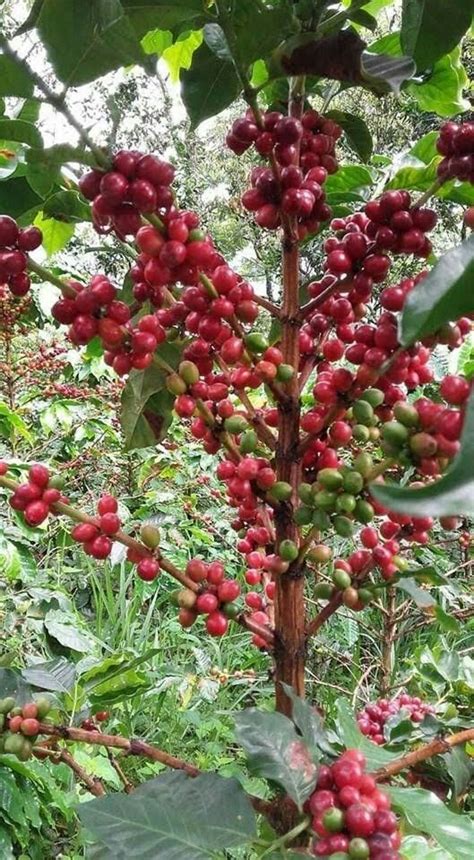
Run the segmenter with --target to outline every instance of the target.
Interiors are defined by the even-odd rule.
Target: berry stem
[[[306,637],[309,638],[315,635],[327,620],[335,613],[342,603],[342,592],[337,592],[314,618],[308,623],[306,630]]]
[[[259,295],[255,293],[253,297],[253,301],[257,304],[264,308],[273,316],[277,318],[281,318],[281,309],[272,302],[264,297]]]
[[[271,844],[260,856],[262,858],[279,849],[288,844],[291,844],[296,838],[298,836],[308,828],[311,821],[311,819],[307,816],[294,827]]]
[[[145,215],[143,215],[144,220],[145,220],[152,225],[161,233],[166,233],[166,229],[164,224],[162,220],[161,220],[159,216],[153,213],[148,213]]]
[[[417,209],[423,207],[428,201],[432,196],[436,194],[443,184],[445,180],[438,177],[426,191],[417,199],[413,205],[412,209]]]
[[[63,763],[67,765],[73,772],[77,778],[88,790],[93,795],[97,797],[105,796],[106,792],[100,779],[90,776],[66,749],[49,749],[40,745],[33,748],[33,755],[40,760],[48,759],[52,761],[56,764]]]
[[[62,294],[66,297],[73,298],[77,295],[75,290],[57,276],[44,267],[32,260],[31,257],[28,257],[28,269],[36,274],[44,281],[49,282],[60,289]]]
[[[382,782],[408,768],[412,767],[421,762],[436,755],[447,752],[454,747],[474,740],[474,728],[470,728],[450,735],[437,738],[406,754],[384,766],[378,769],[372,774],[378,782]]]

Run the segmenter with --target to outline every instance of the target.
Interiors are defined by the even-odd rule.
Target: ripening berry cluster
[[[173,205],[174,199],[170,186],[175,172],[171,164],[155,156],[131,150],[121,150],[114,155],[111,170],[95,169],[84,174],[79,181],[80,190],[86,199],[92,202],[92,218],[96,231],[101,234],[114,231],[119,238],[124,239],[128,236],[135,236],[142,225],[142,214],[156,214],[161,215],[169,211]]]
[[[420,723],[427,714],[435,714],[435,707],[424,702],[418,697],[412,696],[407,693],[403,693],[392,700],[380,699],[367,705],[358,715],[357,720],[360,731],[376,744],[381,745],[385,744],[384,728],[387,721],[401,712],[415,723]]]
[[[15,697],[10,696],[0,700],[0,753],[8,753],[14,755],[21,761],[26,761],[31,757],[34,744],[40,732],[40,723],[47,715],[51,708],[51,703],[47,697],[42,696],[32,702],[17,706]]]
[[[436,145],[439,153],[444,156],[437,169],[439,178],[443,181],[454,178],[474,184],[474,122],[457,123],[449,121],[441,127]]]
[[[239,156],[253,144],[260,155],[278,165],[278,169],[257,167],[252,170],[250,178],[251,186],[242,196],[242,204],[245,209],[254,213],[255,221],[260,227],[270,230],[278,229],[285,217],[294,215],[297,219],[298,238],[302,239],[318,231],[321,223],[331,218],[331,211],[325,200],[325,193],[322,187],[328,175],[336,172],[338,168],[335,152],[335,144],[343,130],[333,121],[312,110],[305,111],[300,119],[286,116],[276,111],[268,111],[263,114],[261,129],[256,123],[253,113],[250,109],[244,117],[237,119],[226,139],[227,146]]]
[[[17,297],[23,297],[28,293],[31,283],[27,271],[28,260],[27,253],[36,249],[41,245],[43,237],[40,229],[33,226],[20,229],[16,221],[8,215],[0,215],[0,283],[7,283],[11,293]]]
[[[399,860],[401,839],[396,816],[392,811],[390,797],[378,788],[374,778],[366,772],[366,759],[359,750],[352,749],[347,751],[330,766],[322,765],[319,770],[316,789],[306,803],[306,809],[312,816],[312,828],[316,835],[312,846],[313,855],[331,860],[346,858],[350,860]]]
[[[27,481],[16,488],[9,501],[12,508],[23,513],[26,522],[33,527],[38,526],[46,520],[50,513],[55,514],[55,504],[64,500],[60,490],[56,488],[50,478],[50,474],[47,468],[40,464],[34,464],[29,468]],[[5,475],[9,468],[6,463],[0,463],[0,475]]]
[[[110,554],[112,549],[112,537],[121,529],[121,522],[117,513],[118,509],[118,502],[112,495],[104,494],[97,503],[97,516],[94,522],[80,522],[73,529],[71,535],[74,540],[82,544],[85,553],[98,560],[106,559]]]
[[[202,590],[198,593],[186,588],[179,591],[176,596],[176,601],[179,608],[179,622],[185,629],[191,626],[199,615],[206,615],[205,625],[210,636],[219,637],[225,634],[228,628],[229,619],[238,615],[239,609],[235,602],[240,595],[241,589],[237,580],[226,578],[224,565],[218,561],[207,563],[197,557],[187,563],[186,574],[192,581],[199,585]]]

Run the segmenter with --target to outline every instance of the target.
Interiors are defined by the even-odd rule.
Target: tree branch
[[[49,759],[56,763],[64,762],[74,773],[78,780],[83,783],[90,793],[97,797],[104,796],[106,793],[101,780],[88,774],[84,769],[73,757],[66,749],[51,749],[41,746],[37,746],[32,749],[35,757],[42,760]]]
[[[384,781],[406,769],[412,767],[421,762],[438,754],[447,752],[455,746],[474,740],[474,728],[470,728],[453,734],[448,736],[439,737],[428,743],[408,753],[373,772],[373,777],[378,781]]]

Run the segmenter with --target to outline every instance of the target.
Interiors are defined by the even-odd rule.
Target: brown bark
[[[386,613],[384,617],[383,642],[382,649],[380,694],[384,697],[390,688],[393,670],[393,647],[396,634],[396,595],[394,586],[387,587],[387,596]]]
[[[453,747],[474,740],[474,728],[470,728],[456,733],[449,736],[438,738],[389,763],[372,774],[377,781],[384,781],[406,769],[410,768],[423,761],[436,755],[448,752]]]

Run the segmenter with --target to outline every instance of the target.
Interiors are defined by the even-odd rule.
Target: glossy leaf
[[[93,652],[95,647],[95,643],[93,639],[83,631],[78,629],[74,624],[68,621],[68,617],[60,610],[51,610],[47,614],[44,620],[44,626],[49,635],[66,648],[85,654]]]
[[[472,847],[474,843],[474,824],[468,817],[453,813],[434,793],[425,790],[405,787],[401,788],[386,786],[386,790],[391,796],[394,808],[403,814],[411,825],[419,831],[427,834],[441,846],[452,853],[456,860],[472,860]]]
[[[449,117],[457,113],[469,110],[470,103],[463,95],[463,90],[467,87],[469,80],[461,61],[461,53],[459,48],[455,48],[451,53],[444,56],[438,60],[422,82],[410,82],[406,89],[416,101],[420,110],[435,113],[442,117]]]
[[[415,288],[410,294],[403,309],[400,326],[400,340],[402,345],[406,346],[438,330],[445,322],[454,320],[474,310],[474,297],[471,287],[474,274],[474,236],[471,236],[458,246],[445,253],[426,277]]]
[[[129,376],[125,387],[122,393],[122,401],[120,419],[125,438],[126,449],[129,450],[155,445],[166,433],[172,419],[171,412],[175,397],[165,388],[165,375],[160,367],[152,365],[146,371],[132,372]],[[177,344],[164,344],[159,349],[159,353],[169,365],[176,369],[180,359],[181,350]]]
[[[39,33],[58,78],[66,85],[78,86],[94,80],[110,71],[125,65],[145,62],[146,56],[142,50],[135,31],[119,0],[68,0],[67,4],[60,0],[44,0],[36,22]]]
[[[0,668],[0,697],[3,698],[13,695],[20,705],[22,705],[31,700],[31,689],[18,671],[7,668]]]
[[[43,207],[43,213],[45,218],[54,218],[59,221],[63,221],[69,223],[80,223],[91,220],[90,207],[83,199],[79,193],[74,191],[59,191],[49,198],[45,203]]]
[[[415,580],[411,578],[403,578],[396,583],[398,588],[404,591],[412,598],[419,609],[427,612],[432,611],[434,606],[436,606],[436,601],[428,591],[422,589],[417,585]]]
[[[220,59],[204,42],[194,54],[191,68],[182,72],[181,77],[181,95],[193,128],[199,125],[202,121],[219,113],[231,104],[240,92],[241,86],[234,67],[230,61]]]
[[[361,62],[362,77],[374,92],[391,92],[398,94],[403,83],[407,81],[414,76],[416,69],[414,62],[408,57],[404,56],[396,57],[387,56],[383,54],[372,54],[369,50],[362,53]]]
[[[326,116],[332,119],[336,122],[343,128],[348,145],[355,151],[362,161],[369,161],[373,150],[373,143],[371,134],[366,124],[362,118],[353,114],[338,110],[327,111]]]
[[[401,512],[415,516],[443,516],[474,515],[474,394],[471,394],[466,412],[464,427],[461,439],[461,450],[448,470],[441,479],[418,489],[413,489],[391,485],[372,484],[370,489],[372,496],[391,510]]]
[[[257,775],[271,780],[282,787],[300,808],[314,788],[317,774],[317,769],[312,760],[308,748],[297,733],[291,721],[282,714],[274,712],[262,712],[252,707],[237,715],[235,719],[237,728],[236,735],[238,741],[247,753],[249,768]]]
[[[130,795],[117,794],[95,800],[80,806],[79,815],[85,827],[101,844],[103,860],[118,860],[125,857],[129,860],[155,860],[160,857],[176,860],[206,860],[215,852],[250,842],[256,835],[255,816],[249,801],[237,780],[224,778],[214,774],[203,774],[193,779],[180,772],[165,774],[143,784]]]
[[[0,54],[0,96],[11,96],[27,98],[32,95],[34,87],[33,82],[25,67],[8,56]]]
[[[63,249],[67,244],[74,234],[75,230],[74,224],[68,223],[51,218],[43,218],[40,212],[34,220],[35,225],[41,229],[43,236],[42,246],[48,256],[51,256]]]
[[[411,835],[404,838],[402,844],[402,851],[403,857],[407,860],[453,860],[453,855],[438,847],[433,847],[427,840],[420,836]]]
[[[361,750],[366,757],[367,761],[368,770],[376,769],[384,766],[396,757],[396,755],[388,752],[365,737],[360,731],[349,703],[346,699],[339,698],[336,702],[336,726],[338,733],[344,747],[349,748],[357,748]]]
[[[74,685],[76,676],[76,670],[74,665],[63,657],[58,658],[26,668],[22,670],[22,676],[30,685],[46,690],[60,692],[67,692],[71,690]]]
[[[24,214],[36,211],[42,206],[43,202],[40,196],[35,193],[27,181],[25,177],[14,177],[5,182],[0,182],[0,211],[13,217],[18,218]]]
[[[408,0],[403,0],[402,7],[401,36],[402,51],[412,57],[416,63],[418,73],[431,66],[439,59],[452,50],[459,42],[470,26],[474,9],[474,0]]]
[[[186,29],[199,29],[209,18],[205,11],[205,4],[200,0],[122,0],[122,5],[137,35],[141,38],[150,31],[155,29],[172,30],[179,25],[186,25]]]
[[[182,69],[189,69],[192,63],[194,53],[202,43],[203,36],[201,31],[184,31],[174,43],[163,51],[162,56],[170,71],[171,80],[176,83],[179,79],[180,73]]]
[[[305,743],[312,754],[313,760],[317,763],[320,757],[319,750],[330,754],[333,750],[328,740],[326,732],[321,718],[316,709],[306,700],[300,698],[288,684],[282,684],[286,694],[292,700],[292,719],[297,728],[300,732]]]
[[[9,119],[0,119],[0,139],[23,142],[29,145],[38,147],[42,145],[42,138],[40,132],[33,123],[20,119],[11,120]]]

